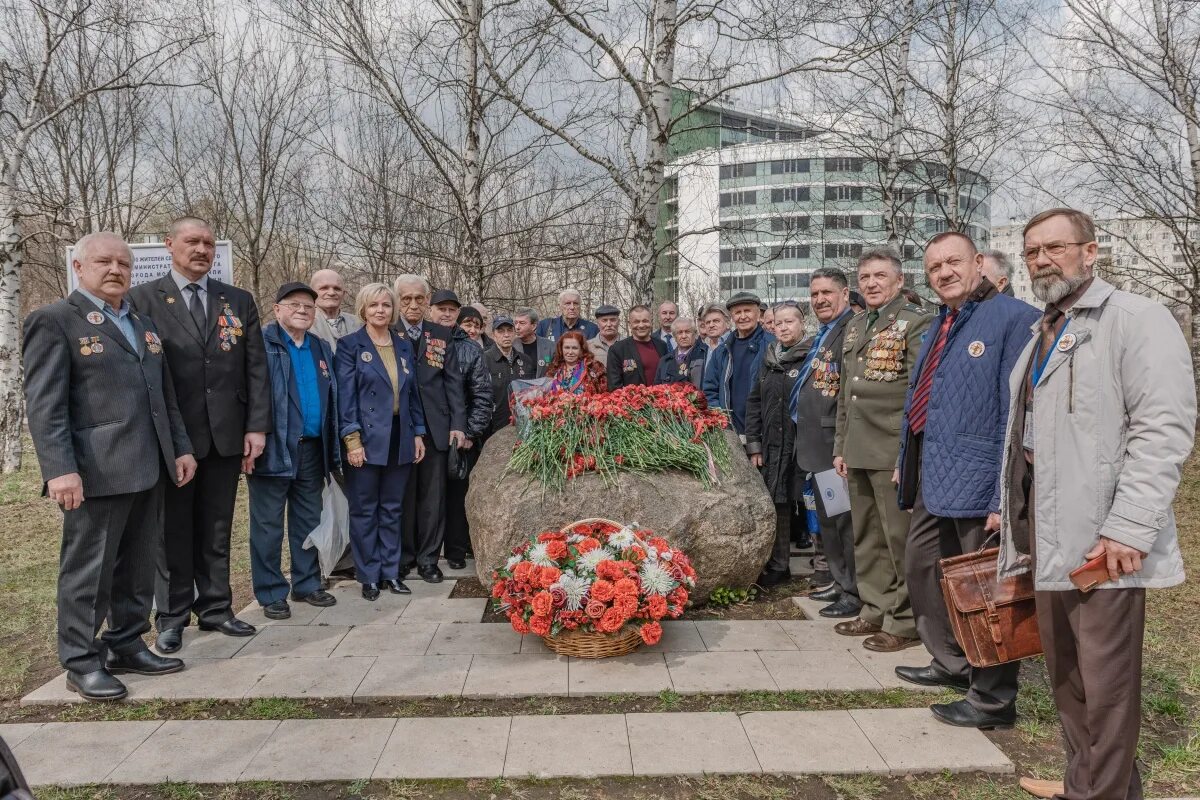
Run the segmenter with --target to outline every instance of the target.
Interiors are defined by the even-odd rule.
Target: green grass
[[[879,777],[872,775],[847,775],[843,776],[827,776],[822,779],[833,790],[839,800],[873,800],[883,794],[885,788],[883,782]]]
[[[155,789],[159,795],[166,800],[202,800],[205,796],[197,786],[191,783],[179,783],[167,782],[156,785]]]

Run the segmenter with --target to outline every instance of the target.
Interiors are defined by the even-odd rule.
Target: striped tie
[[[930,398],[933,379],[948,337],[948,333],[953,324],[957,314],[956,309],[949,312],[940,327],[935,341],[929,353],[913,397],[909,415],[909,428],[915,434],[920,434],[926,426],[928,405]]]

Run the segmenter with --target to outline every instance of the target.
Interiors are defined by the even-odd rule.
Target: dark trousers
[[[103,667],[105,650],[124,655],[145,650],[141,636],[150,629],[149,618],[154,586],[155,560],[162,530],[164,480],[152,489],[137,493],[87,498],[77,510],[65,511],[57,592],[57,634],[59,661],[66,670],[81,674],[95,671]],[[98,642],[96,636],[105,620],[108,627]]]
[[[856,601],[859,596],[855,568],[854,545],[854,530],[850,511],[831,518],[826,514],[822,495],[814,489],[820,532],[819,538],[820,547],[831,575],[843,593],[852,596]]]
[[[410,570],[415,566],[419,568],[437,566],[445,535],[447,490],[447,454],[430,444],[426,449],[424,458],[414,469],[415,479],[410,481],[404,503],[403,550],[402,572]]]
[[[253,588],[256,600],[263,606],[286,599],[290,588],[295,596],[304,596],[320,588],[320,567],[316,548],[303,548],[306,538],[319,525],[322,512],[322,494],[325,482],[322,441],[317,438],[300,442],[296,452],[295,478],[248,476],[250,527],[250,554]],[[290,586],[281,569],[285,508],[287,516],[287,536],[290,555]]]
[[[213,450],[207,457],[199,459],[195,478],[182,488],[167,482],[164,516],[164,544],[159,561],[155,589],[157,630],[188,626],[192,612],[203,622],[216,625],[233,618],[229,560],[231,529],[241,464],[241,456],[222,457]]]
[[[780,504],[776,502],[775,506],[776,516],[776,532],[775,539],[766,569],[775,572],[781,572],[790,570],[791,541],[792,537],[792,512],[793,504],[789,503]]]
[[[906,579],[919,637],[932,656],[934,668],[945,675],[970,680],[970,688],[965,699],[976,709],[991,714],[1010,708],[1015,702],[1018,689],[1019,661],[982,669],[971,667],[953,633],[940,584],[941,574],[938,560],[978,550],[989,536],[985,530],[986,518],[952,518],[935,516],[926,509],[923,500],[922,487],[918,485],[905,556]]]
[[[1136,760],[1141,714],[1142,651],[1145,616],[1145,589],[1099,589],[1086,594],[1074,590],[1035,592],[1037,615],[1050,683],[1063,730],[1067,761],[1063,799],[1075,800],[1141,800],[1144,791]]]
[[[364,584],[378,583],[382,580],[399,580],[402,572],[401,562],[403,554],[402,535],[406,496],[412,464],[397,464],[398,443],[402,427],[398,419],[394,419],[387,466],[365,464],[360,467],[348,466],[344,472],[349,513],[350,541],[358,583]]]

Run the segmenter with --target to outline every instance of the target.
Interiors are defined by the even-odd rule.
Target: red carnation
[[[548,589],[558,581],[562,574],[561,570],[557,568],[549,566],[539,567],[538,574],[538,583],[541,588]]]
[[[631,578],[623,577],[616,582],[615,589],[617,595],[632,595],[636,597],[639,591],[639,587],[637,582]]]
[[[626,620],[636,615],[638,608],[638,601],[636,595],[625,594],[617,596],[612,607],[619,612],[622,616]]]
[[[609,608],[602,616],[596,626],[599,630],[605,633],[614,633],[620,629],[624,624],[626,620],[616,608]]]
[[[600,542],[594,538],[588,537],[583,539],[575,544],[578,553],[582,555],[592,551],[600,547]]]
[[[514,579],[522,583],[530,581],[530,575],[534,567],[530,562],[522,561],[517,564],[513,571]]]
[[[552,610],[553,604],[552,596],[549,592],[543,591],[534,595],[532,602],[533,611],[535,615],[544,616],[549,616]]]
[[[590,597],[595,600],[606,603],[612,600],[616,593],[613,584],[609,581],[604,579],[600,579],[594,582],[590,590]]]
[[[555,540],[547,543],[546,552],[549,558],[557,561],[566,558],[568,554],[568,549],[566,544],[560,540]]]
[[[491,596],[494,598],[499,598],[504,594],[506,586],[506,581],[502,580],[497,580],[492,587]]]
[[[531,631],[529,626],[518,613],[514,612],[509,615],[510,623],[516,632],[522,635],[528,634]]]
[[[547,616],[535,616],[529,620],[529,630],[534,634],[540,636],[549,636],[551,628],[551,619]]]
[[[657,644],[661,639],[663,632],[661,625],[655,621],[641,625],[639,632],[644,643],[651,646]]]
[[[664,617],[668,611],[668,604],[666,599],[660,595],[652,595],[647,602],[647,612],[652,619],[658,620]]]

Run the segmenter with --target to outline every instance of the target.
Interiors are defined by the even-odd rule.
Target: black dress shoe
[[[217,624],[206,623],[202,621],[198,624],[201,631],[215,631],[227,636],[240,637],[244,637],[253,636],[256,632],[256,628],[252,625],[239,620],[235,616],[221,623]]]
[[[447,563],[450,568],[454,570],[462,570],[466,568],[466,561],[463,559],[451,559],[447,558]]]
[[[66,685],[69,690],[79,695],[84,699],[93,702],[103,702],[116,701],[125,698],[128,692],[126,686],[105,669],[101,669],[84,674],[68,672],[66,678]]]
[[[181,649],[182,643],[182,628],[168,628],[160,631],[157,636],[155,644],[156,649],[161,653],[168,654],[177,652]]]
[[[381,582],[381,587],[388,589],[390,593],[395,594],[408,595],[412,594],[411,589],[404,584],[403,581],[397,580],[385,580]]]
[[[263,612],[265,617],[272,620],[282,620],[289,619],[291,615],[290,607],[285,600],[277,600],[263,607]]]
[[[380,594],[379,585],[373,584],[362,584],[362,597],[369,601],[373,601],[377,600]]]
[[[818,614],[823,617],[828,618],[849,618],[857,616],[861,609],[862,605],[860,601],[848,594],[842,594],[837,601],[826,607],[819,609]]]
[[[318,590],[302,596],[293,595],[293,599],[298,602],[303,602],[320,608],[329,607],[335,605],[337,601],[333,595],[323,590]]]
[[[819,602],[832,603],[839,599],[842,595],[842,589],[835,583],[824,590],[811,592],[808,596],[811,599]]]
[[[120,655],[109,652],[106,656],[106,670],[112,674],[164,675],[184,670],[184,662],[177,658],[165,658],[146,650],[141,650],[130,654]]]
[[[443,572],[435,565],[427,567],[418,567],[418,573],[422,580],[428,583],[435,584],[443,581]]]
[[[900,678],[910,683],[923,686],[946,687],[965,692],[969,689],[969,680],[943,674],[931,665],[923,667],[897,666],[894,673]]]
[[[1014,704],[998,714],[979,711],[965,699],[946,704],[934,704],[930,706],[931,712],[941,721],[954,726],[975,728],[981,730],[1008,729],[1014,727],[1016,716],[1016,709]]]

